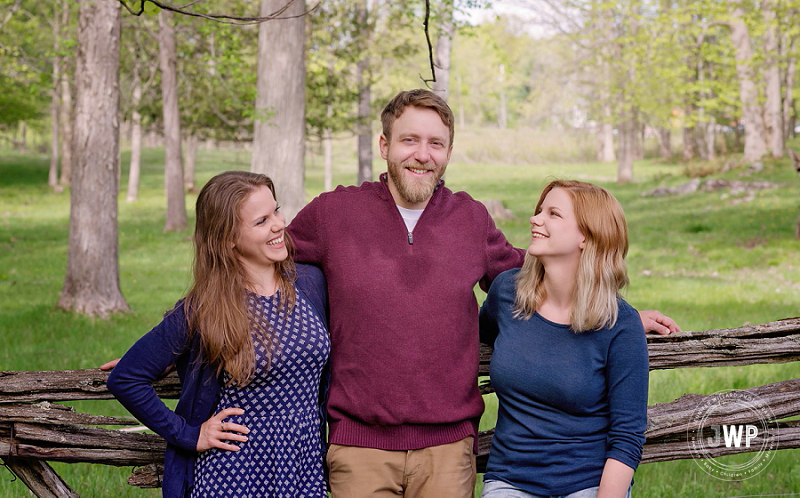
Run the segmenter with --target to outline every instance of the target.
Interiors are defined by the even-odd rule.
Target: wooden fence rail
[[[109,465],[138,467],[128,481],[132,485],[143,487],[160,486],[165,441],[157,435],[130,431],[130,427],[139,425],[133,418],[100,416],[75,412],[71,407],[53,402],[113,398],[104,385],[109,373],[92,370],[24,372],[0,372],[0,459],[39,497],[73,497],[78,495],[48,466],[47,461],[100,463]],[[647,336],[651,369],[663,369],[788,362],[800,359],[800,317],[765,324],[700,332],[686,332],[669,336]],[[709,397],[695,394],[687,394],[672,402],[653,405],[648,408],[648,426],[642,463],[692,458],[690,445],[695,409]],[[800,379],[792,379],[743,391],[765,402],[777,421],[800,414]],[[771,423],[770,430],[758,436],[769,442],[777,442],[779,449],[800,448],[800,421]],[[716,411],[708,423],[747,424],[756,422],[754,412],[732,403]],[[181,389],[176,373],[170,373],[155,384],[156,392],[163,398],[177,398]],[[479,469],[484,469],[493,431],[484,431],[479,436]],[[756,450],[758,445],[748,448],[731,448],[721,445],[706,452],[711,457]],[[479,375],[487,375],[491,349],[483,347]],[[490,383],[485,380],[480,384],[482,393],[493,392]],[[109,429],[96,426],[120,426],[128,428]]]

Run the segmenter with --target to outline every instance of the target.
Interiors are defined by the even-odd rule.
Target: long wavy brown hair
[[[586,245],[581,254],[577,274],[577,280],[572,302],[571,327],[576,333],[613,326],[618,317],[618,294],[628,283],[627,269],[625,259],[628,249],[628,237],[626,221],[622,207],[614,196],[604,188],[589,183],[569,180],[557,180],[548,184],[544,189],[536,206],[537,214],[548,192],[556,188],[564,189],[571,197],[579,229],[586,239]],[[546,298],[544,283],[545,269],[539,259],[527,253],[523,265],[516,279],[515,317],[529,319]]]
[[[203,354],[203,360],[216,367],[218,376],[224,371],[230,376],[230,383],[240,386],[249,384],[255,370],[255,347],[253,335],[266,347],[269,362],[270,351],[270,332],[252,318],[247,308],[249,277],[237,254],[233,243],[239,238],[241,205],[250,194],[265,185],[276,196],[273,181],[265,175],[241,171],[229,171],[213,177],[201,190],[196,203],[196,222],[193,240],[195,249],[193,267],[194,280],[184,302],[190,335],[199,335]],[[276,263],[276,274],[278,285],[279,306],[288,313],[294,306],[296,297],[293,285],[296,275],[292,258],[294,245],[287,231],[283,233],[289,256],[286,260]]]

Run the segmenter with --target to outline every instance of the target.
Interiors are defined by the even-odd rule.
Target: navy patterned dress
[[[191,497],[286,497],[327,497],[323,473],[323,448],[320,434],[319,387],[321,373],[330,353],[330,341],[324,324],[307,301],[298,292],[296,304],[288,317],[277,309],[278,295],[267,297],[250,294],[248,305],[253,318],[268,324],[271,335],[271,361],[268,370],[264,345],[255,339],[256,368],[253,380],[243,388],[223,386],[217,412],[230,407],[245,409],[245,415],[225,418],[225,422],[237,423],[249,427],[248,442],[238,443],[241,449],[237,452],[214,449],[202,452],[195,465],[195,479]]]

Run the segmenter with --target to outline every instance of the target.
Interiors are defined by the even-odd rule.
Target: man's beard
[[[435,167],[429,167],[415,160],[411,159],[403,162],[399,164],[388,160],[388,172],[401,198],[409,204],[418,204],[429,200],[433,193],[442,175],[437,171]],[[402,173],[408,167],[417,169],[432,170],[434,174],[429,177],[423,178],[409,178]]]

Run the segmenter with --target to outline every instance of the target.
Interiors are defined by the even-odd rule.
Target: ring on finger
[[[225,431],[224,422],[220,422],[220,431]]]

